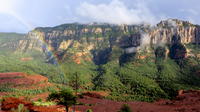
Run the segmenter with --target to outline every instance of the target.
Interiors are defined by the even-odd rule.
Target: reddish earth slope
[[[84,106],[86,105],[80,106],[76,106],[76,112],[86,112],[86,110],[91,109],[94,111],[92,112],[115,112],[119,111],[120,107],[124,104],[128,104],[134,112],[200,112],[200,91],[194,91],[190,90],[192,91],[183,91],[183,93],[178,96],[177,97],[176,99],[171,101],[167,100],[161,100],[153,103],[139,102],[119,102],[97,98],[89,97],[87,94],[83,99],[79,99],[79,102],[92,105],[93,106]],[[13,98],[9,98],[5,100],[2,105],[2,108],[5,112],[12,108],[16,108],[18,104],[23,104],[30,110],[34,112],[63,112],[63,107],[61,106],[52,106],[48,107],[34,106],[29,102],[19,99]]]
[[[95,112],[115,112],[119,111],[119,110],[123,104],[128,104],[134,112],[200,112],[200,91],[196,90],[192,90],[188,91],[180,91],[178,96],[173,100],[172,101],[168,100],[161,100],[153,103],[141,102],[120,102],[103,99],[102,95],[103,96],[108,95],[103,92],[99,93],[100,92],[85,92],[83,98],[78,100],[78,101],[83,103],[87,105],[84,105],[76,106],[76,110],[81,112],[85,112],[86,110],[91,109]],[[48,82],[47,78],[40,75],[29,75],[22,73],[0,73],[0,85],[8,84],[9,82],[13,88],[26,89],[32,89],[45,87],[48,85],[52,85]],[[33,106],[31,103],[24,100],[10,98],[6,100],[2,106],[5,111],[10,109],[12,108],[16,108],[17,105],[21,103],[25,105],[31,110],[38,112],[61,112],[58,110],[63,109],[63,107],[57,106],[45,107],[41,107]],[[39,94],[35,96],[34,97],[36,101],[39,98],[46,98],[48,95],[48,93],[42,93],[44,94]],[[0,92],[0,97],[9,93],[4,92]]]
[[[31,102],[23,100],[23,99],[14,98],[10,97],[12,98],[6,98],[2,103],[2,110],[6,112],[8,112],[12,109],[17,109],[19,104],[23,104],[30,112],[63,112],[63,110],[59,108],[63,108],[64,107],[56,106],[51,106],[47,107],[41,106],[33,106],[33,104]]]
[[[24,90],[31,90],[42,89],[52,86],[52,84],[48,82],[48,78],[45,77],[40,75],[28,75],[24,73],[17,72],[13,72],[11,73],[0,73],[0,89],[3,88],[12,88]],[[0,92],[0,98],[6,95],[14,94],[16,93],[8,92]]]
[[[17,72],[15,73],[0,73],[0,85],[5,84],[12,84],[16,86],[19,85],[28,85],[37,84],[41,82],[48,82],[48,78],[45,77],[40,75],[28,75],[24,73]]]
[[[167,100],[161,100],[153,103],[139,102],[118,102],[109,100],[94,98],[86,96],[82,99],[78,100],[86,104],[92,104],[92,106],[77,106],[77,109],[80,111],[84,112],[88,109],[92,109],[95,112],[116,112],[120,109],[123,104],[128,104],[134,112],[200,112],[200,91],[196,90],[194,91],[190,90],[192,91],[183,91],[180,95],[176,97],[176,99],[171,101]]]

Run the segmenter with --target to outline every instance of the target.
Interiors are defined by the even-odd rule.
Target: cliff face
[[[71,24],[65,24],[67,25],[62,25],[57,27],[51,28],[37,28],[33,31],[29,33],[28,37],[33,38],[38,38],[44,42],[49,46],[49,49],[54,51],[61,50],[65,50],[72,46],[76,48],[81,46],[90,45],[89,50],[95,43],[95,47],[100,47],[100,45],[101,44],[106,44],[105,46],[101,46],[102,47],[108,47],[112,44],[108,42],[113,42],[113,41],[109,39],[113,39],[112,38],[116,40],[123,36],[124,35],[129,34],[133,31],[135,31],[137,30],[137,26],[125,26],[107,25],[108,24],[102,25],[89,25]],[[81,44],[83,45],[78,45]]]
[[[152,43],[159,43],[159,42],[171,44],[173,35],[178,35],[182,38],[180,38],[181,43],[185,44],[194,43],[199,43],[200,33],[199,33],[200,31],[199,26],[194,25],[188,22],[184,21],[174,20],[170,19],[166,21],[161,21],[154,30],[150,32]]]
[[[102,62],[102,60],[107,60],[108,56],[106,55],[109,55],[113,49],[121,49],[128,41],[124,40],[124,38],[130,39],[129,38],[131,33],[132,34],[140,31],[140,26],[135,26],[121,25],[121,26],[105,24],[94,24],[90,25],[72,24],[65,24],[67,25],[62,25],[57,27],[51,28],[37,28],[33,31],[29,32],[27,37],[30,41],[24,40],[26,41],[22,42],[24,47],[22,49],[26,48],[27,49],[36,49],[42,51],[46,53],[50,52],[50,51],[54,53],[59,60],[65,60],[66,58],[74,60],[75,62],[79,64],[83,61],[92,61],[97,64],[107,63],[106,62]],[[134,44],[137,45],[137,43]]]
[[[11,50],[15,50],[13,51],[17,50],[21,43],[20,42],[24,41],[24,43],[27,38],[25,36],[27,35],[23,34],[11,33],[0,33],[0,49],[3,50],[4,49],[5,50],[9,50],[7,49]]]
[[[20,41],[20,49],[24,51],[28,49],[35,49],[45,52],[43,53],[53,52],[59,60],[63,60],[70,59],[74,60],[78,64],[84,61],[89,61],[93,62],[97,64],[103,64],[109,61],[120,57],[123,53],[127,54],[137,52],[139,47],[143,47],[144,44],[155,46],[163,44],[169,45],[174,44],[175,40],[177,40],[182,44],[196,43],[197,45],[200,41],[200,27],[184,21],[170,19],[166,21],[162,21],[155,27],[151,27],[147,25],[124,25],[116,26],[118,25],[100,24],[93,24],[89,25],[79,24],[66,24],[51,28],[38,28],[28,33],[26,40]],[[178,34],[181,38],[177,38],[173,36]]]

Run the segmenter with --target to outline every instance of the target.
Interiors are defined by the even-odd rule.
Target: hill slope
[[[37,73],[38,70],[53,81],[66,84],[72,87],[75,87],[75,80],[78,80],[78,86],[80,89],[95,90],[101,90],[108,91],[110,94],[109,99],[122,100],[129,100],[152,101],[161,98],[172,98],[176,95],[178,90],[183,89],[199,89],[200,85],[200,79],[199,75],[200,66],[199,53],[200,55],[199,40],[200,36],[199,34],[200,30],[198,25],[195,25],[185,21],[171,19],[164,21],[162,21],[152,28],[148,25],[121,25],[99,24],[66,24],[50,28],[43,28],[41,27],[29,32],[25,39],[21,41],[16,50],[16,52],[28,52],[36,51],[43,55],[43,60],[41,65],[46,65],[45,69],[40,70],[36,67],[31,69]],[[50,69],[53,70],[61,70],[61,72],[53,72],[53,75],[45,70],[50,70],[49,66],[56,66],[60,69]],[[47,63],[51,63],[47,67]],[[76,79],[76,75],[78,75],[78,79]]]

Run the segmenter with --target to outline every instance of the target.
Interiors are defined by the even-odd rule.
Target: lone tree
[[[69,112],[69,107],[70,107],[75,104],[76,104],[76,99],[78,98],[74,95],[73,94],[71,90],[67,89],[64,89],[58,92],[54,92],[49,95],[48,100],[52,101],[53,100],[57,102],[58,104],[63,105],[66,107],[66,112]]]
[[[164,68],[163,63],[164,65],[164,61],[167,55],[166,56],[166,52],[167,52],[165,47],[159,46],[155,49],[155,54],[156,58],[155,62],[157,66],[158,73],[161,74],[161,72],[162,72]]]

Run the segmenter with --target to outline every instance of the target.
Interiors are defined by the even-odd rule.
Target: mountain
[[[19,47],[20,41],[21,40],[25,40],[26,38],[25,39],[26,34],[11,33],[2,33],[4,32],[0,33],[0,48],[6,49],[7,48],[14,49],[12,50],[17,50],[17,47]]]
[[[98,65],[107,63],[107,61],[115,59],[119,59],[119,58],[125,51],[128,55],[130,51],[131,52],[135,52],[139,49],[146,49],[146,51],[150,47],[154,49],[158,46],[167,45],[172,45],[176,41],[180,41],[181,44],[198,44],[200,40],[200,27],[191,23],[184,21],[173,19],[169,19],[165,21],[162,21],[152,28],[150,25],[121,25],[99,24],[65,24],[58,26],[50,28],[51,27],[45,28],[40,27],[28,33],[26,40],[20,43],[20,50],[35,49],[39,50],[44,52],[49,51],[53,52],[60,60],[66,59],[66,57],[71,59],[75,61],[75,62],[79,64],[85,61],[89,61],[93,62]]]
[[[200,39],[200,26],[192,24],[192,23],[175,19],[167,19],[169,20],[162,21],[155,26],[147,25],[149,24],[133,25],[124,25],[102,24],[95,23],[93,24],[80,24],[76,23],[70,24],[65,24],[54,27],[39,27],[28,33],[25,37],[13,42],[17,45],[12,47],[8,42],[4,42],[7,47],[16,48],[14,52],[22,53],[39,52],[38,57],[41,59],[33,58],[38,62],[33,68],[32,64],[26,65],[26,69],[45,76],[49,78],[51,82],[62,83],[74,88],[76,87],[75,80],[78,80],[78,87],[84,90],[103,90],[109,93],[109,97],[108,98],[116,100],[129,100],[152,101],[161,98],[172,98],[176,96],[178,90],[200,89],[200,79],[199,75],[200,67],[200,49],[199,45]],[[45,66],[42,70],[37,65]]]

